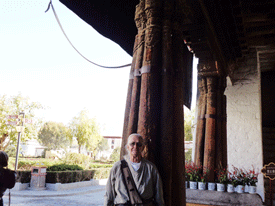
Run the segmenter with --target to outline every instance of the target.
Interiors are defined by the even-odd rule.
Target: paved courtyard
[[[46,191],[48,190],[38,192],[29,190],[13,192],[11,190],[11,206],[65,206],[69,205],[70,206],[89,206],[87,205],[96,206],[103,206],[103,202],[105,190],[105,186],[94,186],[92,187],[86,187],[79,191],[78,192],[74,191],[65,191],[67,192],[61,191],[62,192],[56,191]],[[4,197],[4,206],[8,206],[9,199],[8,196],[8,190]]]

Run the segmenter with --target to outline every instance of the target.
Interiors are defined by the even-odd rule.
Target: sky
[[[130,67],[118,69],[105,69],[93,65],[81,57],[71,46],[63,34],[54,16],[52,9],[45,13],[48,6],[49,0],[0,0],[0,66],[1,70],[0,77],[0,95],[5,95],[11,96],[20,93],[24,96],[28,96],[31,101],[39,102],[48,109],[36,113],[45,121],[50,121],[61,122],[67,124],[84,109],[88,110],[91,118],[95,117],[102,130],[102,135],[118,136],[122,136],[124,114],[128,85]],[[65,6],[57,0],[53,0],[52,2],[63,28],[73,45],[88,59],[99,64],[107,66],[117,66],[131,63],[131,56],[126,53],[120,46],[108,39],[102,36],[89,25],[82,20]]]

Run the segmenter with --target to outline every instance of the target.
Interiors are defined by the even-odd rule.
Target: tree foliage
[[[185,154],[185,160],[188,161],[192,161],[192,148],[188,150]]]
[[[31,119],[32,123],[24,124],[25,129],[21,136],[21,141],[25,142],[24,141],[28,139],[33,138],[37,136],[37,130],[41,123],[41,122],[35,115],[35,111],[43,108],[41,104],[37,102],[30,101],[29,97],[25,97],[20,94],[13,96],[1,95],[0,98],[0,150],[5,150],[10,143],[17,143],[18,134],[16,130],[16,125],[11,125],[7,124],[7,121],[15,121],[20,122],[17,124],[22,124],[23,115],[18,114],[23,111],[26,119]],[[19,118],[20,119],[7,119],[7,115],[19,115]]]
[[[70,145],[69,134],[68,128],[62,123],[52,122],[51,121],[46,123],[45,123],[40,130],[38,134],[38,138],[40,142],[50,150],[53,149],[62,149],[60,148],[66,149],[66,147]]]
[[[98,145],[98,151],[102,151],[107,150],[109,149],[108,140],[102,137]]]
[[[194,110],[190,110],[186,108],[184,110],[184,127],[185,137],[185,141],[191,141],[193,140],[192,129],[194,128],[193,121],[194,123],[195,114]]]
[[[102,137],[100,134],[100,129],[98,123],[97,123],[95,118],[90,119],[88,115],[89,115],[87,110],[82,110],[79,114],[78,116],[74,117],[70,124],[70,126],[71,134],[70,132],[71,138],[76,137],[78,144],[79,149],[79,153],[81,152],[81,148],[84,147],[88,150],[93,152],[92,153],[92,157],[96,155],[98,149],[98,145],[102,139]]]
[[[120,149],[122,148],[118,147],[116,148],[115,148],[110,156],[110,159],[114,162],[115,162],[119,161],[120,157]]]

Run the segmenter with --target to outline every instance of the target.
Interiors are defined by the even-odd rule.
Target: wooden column
[[[125,146],[127,141],[128,135],[129,116],[130,114],[131,100],[133,83],[134,75],[135,62],[136,56],[136,52],[134,52],[133,55],[132,63],[129,78],[128,89],[126,103],[124,117],[124,121],[122,139],[120,155],[120,158],[121,160],[126,153],[126,151]],[[137,42],[137,37],[135,41],[134,47],[135,49]]]
[[[192,68],[192,64],[193,56],[189,51],[186,45],[184,44],[180,27],[180,20],[173,22],[173,26],[174,30],[173,34],[173,61],[174,73],[173,110],[173,147],[172,151],[173,158],[172,160],[173,164],[172,166],[173,170],[172,189],[172,205],[186,205],[185,190],[185,167],[184,136],[184,112],[183,108],[184,104],[184,78],[185,70]],[[178,20],[178,15],[174,18]]]
[[[216,141],[215,143],[216,137],[216,109],[217,105],[216,98],[217,97],[216,84],[217,80],[216,77],[206,77],[207,87],[207,97],[206,116],[205,114],[206,121],[205,140],[204,161],[204,166],[210,170],[209,178],[209,182],[210,181],[214,182],[214,168],[216,164],[215,163],[215,147]]]
[[[198,111],[197,116],[196,138],[195,155],[195,159],[194,161],[196,165],[201,166],[203,165],[204,152],[205,136],[205,122],[206,102],[206,80],[204,77],[200,77],[200,78],[198,81],[199,97],[197,107]]]
[[[143,157],[150,160],[157,166],[162,178],[163,182],[165,205],[170,206],[177,206],[185,205],[185,181],[184,125],[183,104],[184,106],[184,82],[187,69],[192,69],[192,64],[193,56],[189,51],[184,43],[181,26],[182,20],[186,16],[182,14],[184,10],[179,0],[141,0],[139,5],[136,10],[136,16],[135,18],[138,30],[138,34],[136,38],[133,75],[133,84],[132,84],[129,110],[128,115],[127,136],[134,132],[141,134],[144,139],[146,144]],[[146,21],[146,25],[141,23]]]
[[[161,169],[159,170],[162,177],[163,185],[165,185],[164,190],[164,197],[166,205],[172,205],[172,174],[172,165],[173,129],[173,120],[172,116],[174,108],[173,106],[173,78],[174,74],[173,67],[172,50],[173,52],[172,41],[172,26],[171,19],[173,10],[171,1],[165,1],[164,6],[164,15],[162,33],[162,69],[161,78],[162,82],[161,97],[162,97],[161,104],[161,120],[160,143],[160,153],[159,164]]]
[[[126,104],[125,114],[121,148],[120,158],[121,160],[126,153],[125,146],[126,145],[128,136],[132,133],[137,132],[137,122],[139,102],[140,86],[140,69],[142,65],[143,54],[144,46],[144,30],[146,21],[144,12],[145,0],[140,0],[140,3],[136,6],[135,21],[138,30],[138,34],[136,35],[135,40],[133,51],[133,56],[130,74]]]
[[[141,72],[140,70],[142,66],[143,55],[144,49],[144,39],[145,31],[144,29],[146,25],[145,12],[144,13],[145,6],[145,2],[146,1],[142,0],[136,8],[136,11],[135,20],[138,31],[137,37],[137,44],[135,49],[136,51],[135,67],[134,72],[134,77],[132,91],[130,112],[128,130],[128,136],[133,133],[137,133],[137,128],[139,109],[140,94],[141,78]]]
[[[162,1],[152,0],[145,0],[145,12],[147,21],[146,25],[145,38],[145,43],[143,60],[143,64],[141,70],[141,86],[140,101],[138,123],[138,133],[142,135],[145,140],[146,144],[144,151],[144,157],[154,162],[155,156],[156,154],[154,145],[157,137],[159,134],[160,98],[160,85],[161,61],[160,62],[161,56],[161,17],[160,19],[161,13]]]

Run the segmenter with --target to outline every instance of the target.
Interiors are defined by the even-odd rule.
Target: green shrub
[[[63,171],[72,170],[70,171],[77,170],[83,170],[83,168],[78,165],[74,165],[62,164],[55,164],[57,165],[53,165],[47,168],[47,171]]]
[[[92,179],[106,179],[110,176],[109,175],[111,168],[98,168],[94,169],[95,172]]]
[[[68,171],[51,171],[47,172],[46,179],[46,183],[67,183],[84,181],[88,181],[92,179],[107,179],[109,175],[110,171],[110,168],[100,168],[92,170],[88,170]]]
[[[113,164],[109,164],[95,163],[91,163],[89,166],[90,169],[97,168],[110,168],[114,165]]]
[[[64,158],[65,159],[62,159],[65,164],[76,164],[85,166],[87,165],[88,167],[91,159],[89,156],[88,156],[84,154],[72,153],[67,153]]]
[[[57,160],[53,160],[42,158],[19,158],[18,163],[18,169],[21,170],[31,170],[31,167],[34,166],[44,166],[48,167],[59,162],[61,163],[61,162]],[[15,162],[15,158],[9,158],[9,167],[10,169],[14,169]]]
[[[29,183],[31,179],[31,171],[21,171],[19,170],[15,173],[17,173],[16,180],[16,182],[27,183]]]
[[[28,159],[21,159],[23,160],[19,160],[18,163],[18,169],[23,170],[30,170],[32,166],[35,166],[36,164],[36,162]]]

